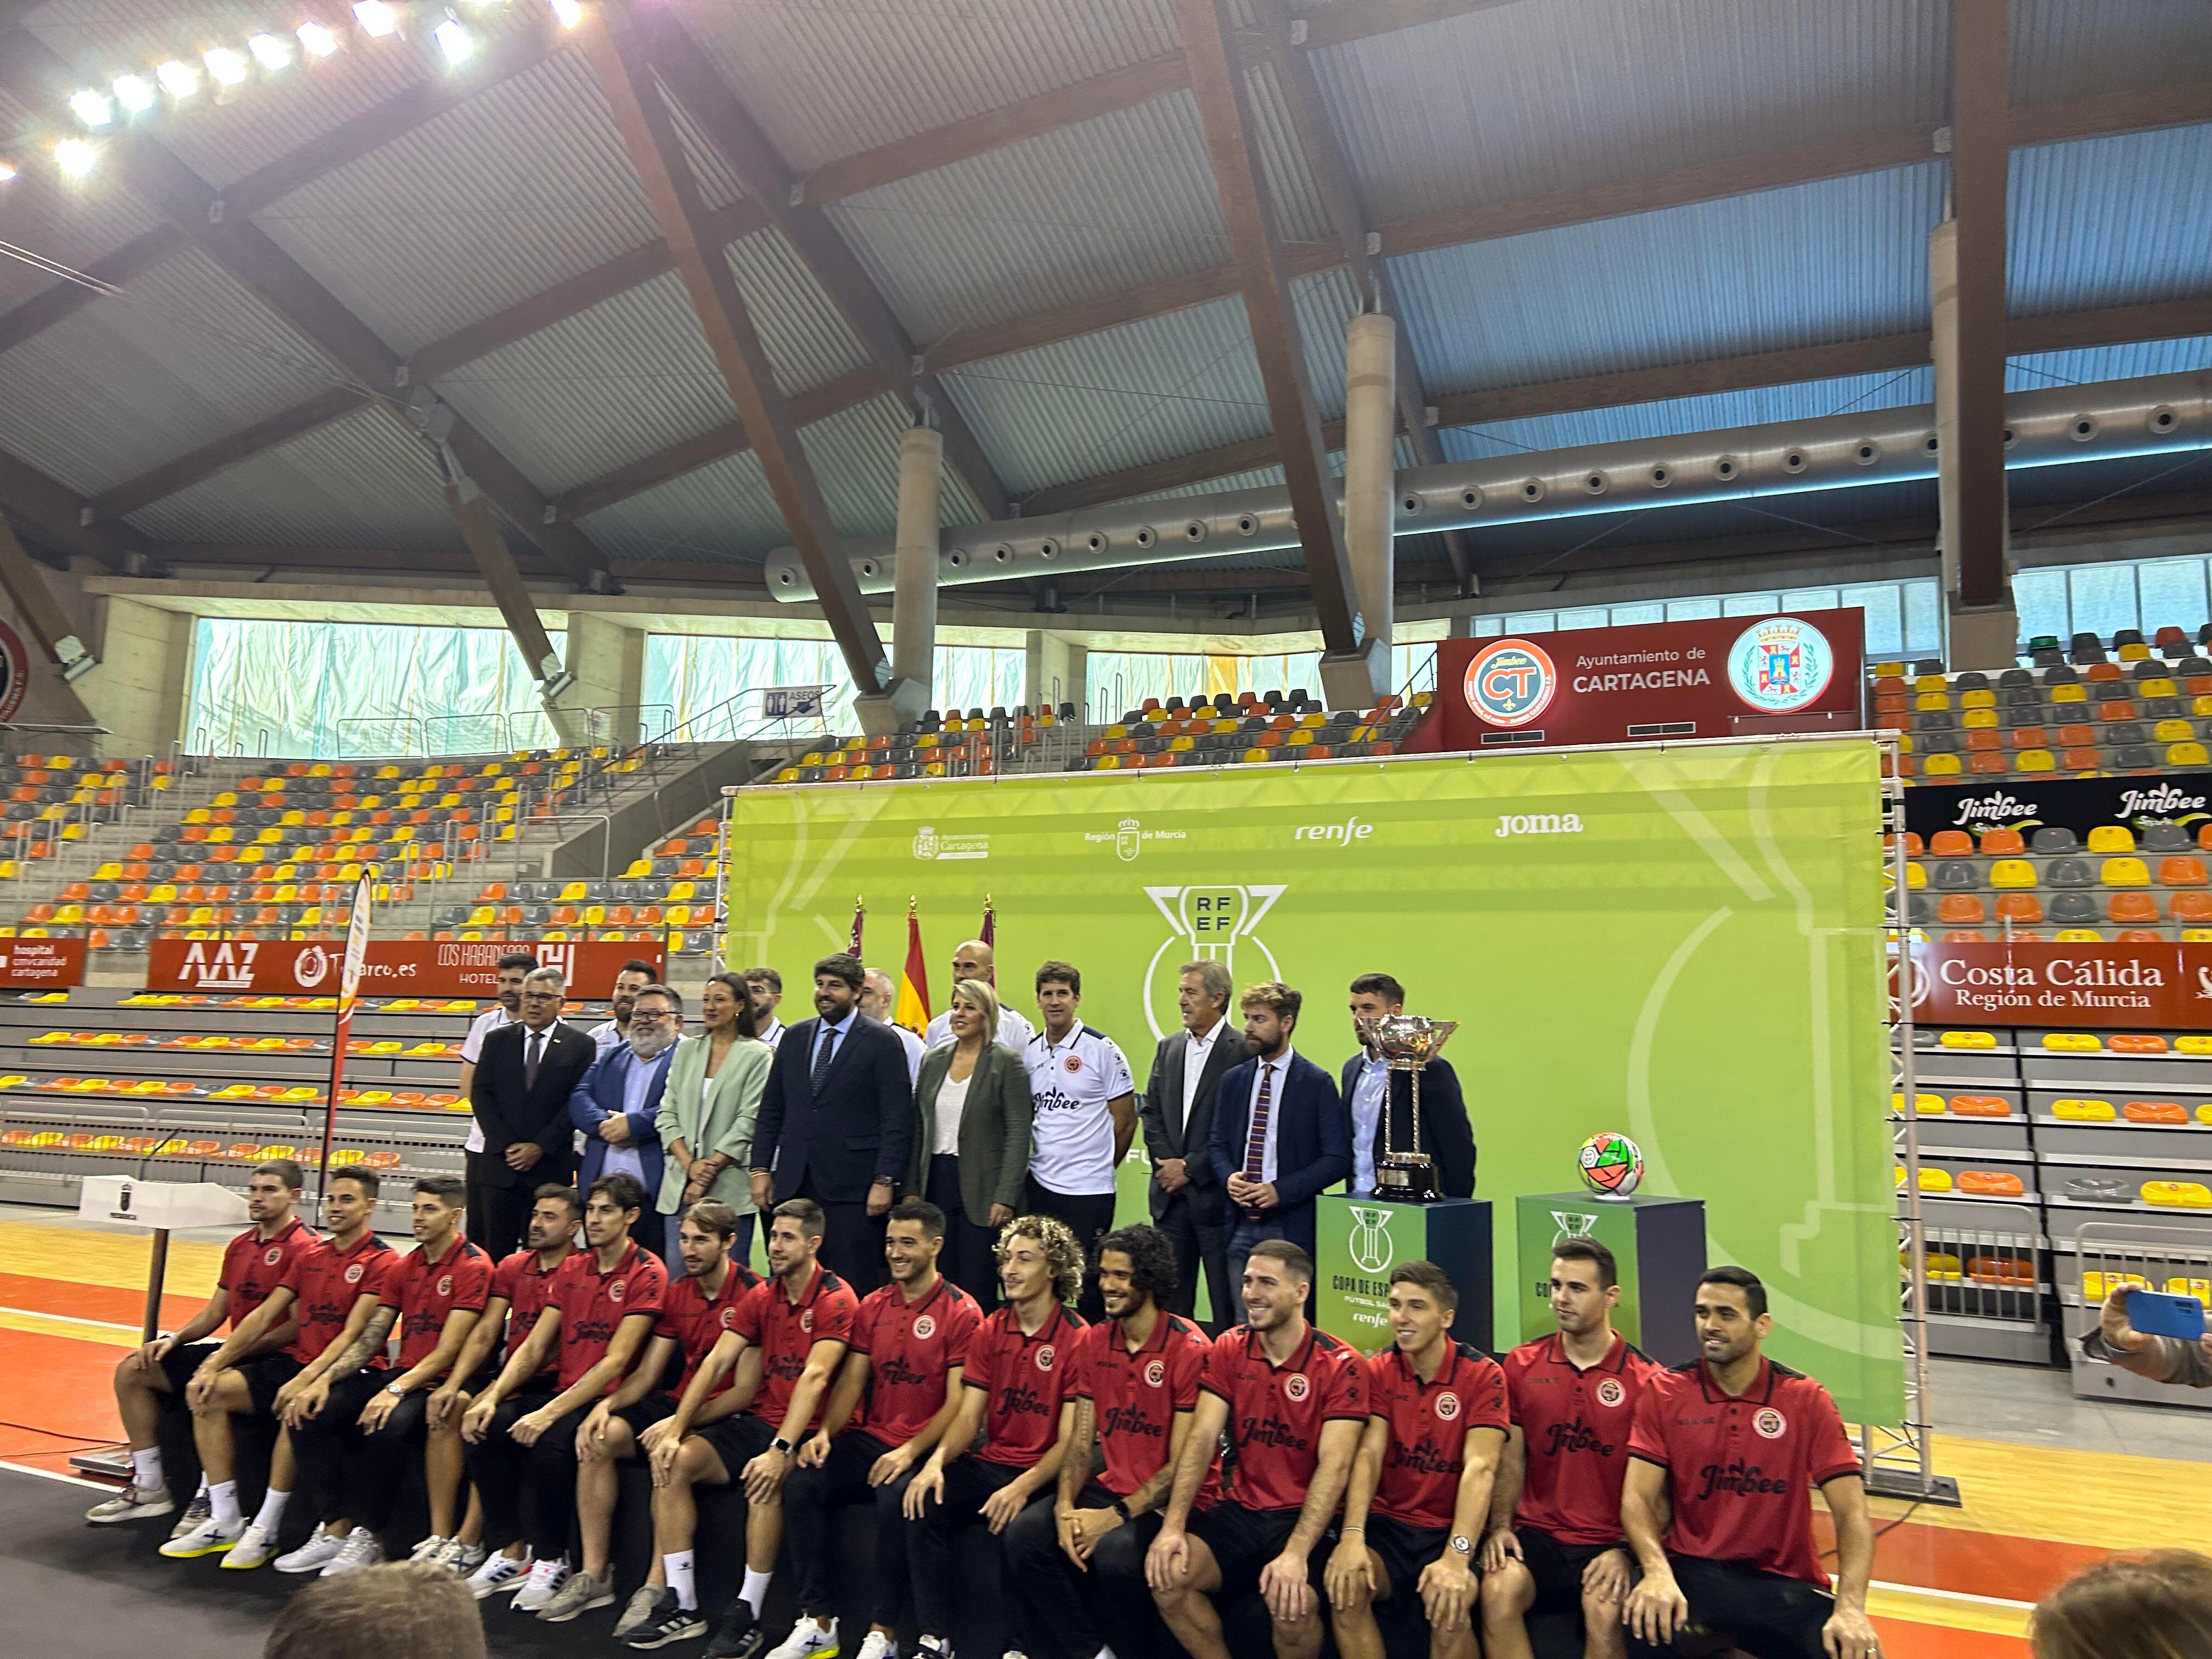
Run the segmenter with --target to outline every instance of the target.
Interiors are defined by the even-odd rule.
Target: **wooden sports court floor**
[[[2212,1551],[2212,1413],[2072,1401],[2062,1373],[1944,1361],[1934,1380],[1936,1469],[1958,1479],[1966,1501],[1960,1510],[1875,1500],[1879,1539],[1873,1611],[1890,1659],[2024,1659],[2027,1614],[2034,1602],[2069,1574],[2118,1549],[2184,1545]],[[143,1234],[101,1231],[53,1212],[0,1206],[0,1463],[65,1479],[72,1450],[113,1443],[119,1433],[108,1379],[119,1352],[137,1341],[148,1247]],[[163,1322],[172,1328],[189,1317],[213,1285],[221,1246],[196,1239],[173,1243]],[[1946,1425],[1972,1425],[1974,1435],[1944,1432]]]

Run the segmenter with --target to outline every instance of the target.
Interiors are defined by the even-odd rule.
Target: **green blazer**
[[[1011,1048],[995,1043],[985,1047],[971,1078],[957,1136],[961,1199],[970,1224],[984,1225],[994,1202],[1022,1209],[1031,1146],[1033,1103],[1026,1067],[1021,1056]],[[957,1044],[946,1043],[924,1054],[916,1086],[917,1126],[907,1189],[911,1194],[925,1194],[935,1129],[937,1096],[949,1073]]]
[[[682,1038],[671,1061],[655,1124],[664,1149],[679,1137],[695,1158],[722,1152],[732,1160],[708,1190],[707,1196],[728,1204],[742,1216],[753,1213],[749,1176],[755,1123],[775,1052],[763,1042],[739,1038],[733,1042],[703,1102],[702,1091],[711,1038],[703,1034]],[[663,1214],[675,1214],[681,1206],[687,1177],[672,1155],[666,1161],[656,1207]]]

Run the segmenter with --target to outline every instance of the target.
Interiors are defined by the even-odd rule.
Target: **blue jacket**
[[[1279,1236],[1312,1249],[1316,1241],[1316,1195],[1346,1180],[1352,1170],[1350,1115],[1334,1079],[1296,1050],[1271,1111],[1276,1127]],[[1212,1133],[1211,1159],[1214,1174],[1222,1183],[1244,1168],[1252,1098],[1259,1061],[1248,1059],[1222,1076],[1216,1097]],[[1224,1220],[1233,1227],[1243,1213],[1224,1196]]]
[[[891,1029],[855,1012],[845,1036],[836,1047],[818,1097],[811,1087],[811,1068],[821,1024],[818,1016],[791,1025],[778,1047],[755,1123],[752,1168],[774,1170],[774,1197],[781,1202],[806,1187],[824,1203],[863,1203],[872,1183],[905,1182],[919,1114],[904,1048]]]
[[[569,1097],[568,1114],[571,1122],[584,1133],[585,1145],[579,1176],[579,1190],[585,1190],[603,1171],[610,1146],[598,1133],[604,1119],[623,1111],[628,1083],[639,1060],[627,1042],[612,1048],[594,1062]],[[653,1209],[662,1184],[665,1158],[655,1121],[674,1051],[673,1044],[649,1062],[652,1078],[637,1110],[629,1114],[630,1146],[639,1154],[648,1212]]]

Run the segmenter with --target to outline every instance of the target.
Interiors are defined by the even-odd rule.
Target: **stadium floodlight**
[[[573,29],[580,24],[584,14],[580,0],[550,0],[550,8],[560,26],[565,29]]]
[[[17,170],[12,163],[4,159],[0,159],[0,185],[15,178]]]
[[[178,59],[171,59],[159,65],[155,71],[156,80],[173,99],[181,101],[194,95],[200,87],[200,74],[192,66]]]
[[[157,95],[155,85],[142,76],[126,74],[118,77],[112,83],[113,95],[125,112],[132,114],[141,113],[153,106]]]
[[[458,18],[450,15],[434,30],[434,39],[449,64],[456,66],[465,62],[475,53],[477,44],[474,35]]]
[[[400,24],[397,9],[385,0],[358,0],[353,8],[354,15],[364,32],[374,38],[382,38],[394,33]]]
[[[85,140],[71,138],[61,141],[53,148],[56,161],[64,173],[73,178],[81,178],[90,172],[96,161],[98,151],[95,146]]]
[[[226,88],[237,86],[246,81],[250,72],[248,62],[243,54],[231,48],[218,47],[204,53],[203,60],[210,76],[218,85]]]
[[[88,88],[76,92],[70,100],[70,108],[85,127],[95,129],[107,125],[113,119],[114,104],[109,94]]]
[[[295,33],[304,51],[315,59],[327,58],[337,50],[340,43],[337,36],[322,24],[312,21],[301,24]]]
[[[289,66],[293,58],[293,46],[282,37],[265,31],[255,34],[247,41],[247,50],[265,71],[275,73]]]

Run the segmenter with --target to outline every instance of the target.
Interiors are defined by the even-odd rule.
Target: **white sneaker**
[[[166,1488],[143,1492],[135,1484],[126,1485],[121,1492],[96,1504],[86,1513],[86,1521],[97,1524],[109,1524],[167,1515],[174,1511],[174,1501]]]
[[[814,1656],[836,1656],[840,1649],[837,1622],[834,1620],[825,1630],[811,1616],[802,1616],[782,1643],[770,1651],[766,1659],[814,1659]]]
[[[435,1559],[437,1564],[466,1579],[484,1564],[489,1553],[483,1544],[468,1544],[459,1538],[448,1540]]]
[[[339,1551],[323,1568],[320,1576],[332,1577],[382,1563],[386,1558],[378,1536],[364,1527],[356,1527],[343,1540]]]
[[[453,1540],[435,1534],[423,1538],[415,1546],[409,1557],[410,1561],[436,1560]]]
[[[527,1556],[518,1559],[501,1553],[494,1553],[488,1556],[467,1577],[467,1587],[477,1600],[520,1590],[526,1581],[531,1565]]]
[[[954,1651],[950,1638],[925,1636],[920,1638],[916,1651],[917,1659],[954,1659]]]
[[[897,1659],[897,1647],[895,1638],[878,1631],[871,1630],[865,1638],[856,1659]]]
[[[276,1571],[289,1574],[318,1573],[335,1558],[343,1546],[344,1540],[330,1533],[325,1527],[319,1527],[307,1540],[296,1549],[276,1558],[274,1563]]]
[[[210,1517],[190,1532],[167,1540],[160,1546],[159,1553],[170,1559],[188,1559],[224,1553],[239,1541],[246,1528],[243,1519],[227,1526]]]
[[[242,1571],[256,1569],[266,1564],[276,1553],[276,1537],[274,1529],[256,1523],[249,1525],[239,1540],[224,1556],[220,1565],[224,1570]]]
[[[190,1501],[173,1528],[170,1534],[172,1538],[181,1537],[210,1519],[213,1512],[210,1497],[203,1488]]]
[[[516,1613],[536,1613],[551,1603],[570,1576],[571,1570],[564,1560],[541,1560],[532,1564],[528,1578],[510,1604]]]

